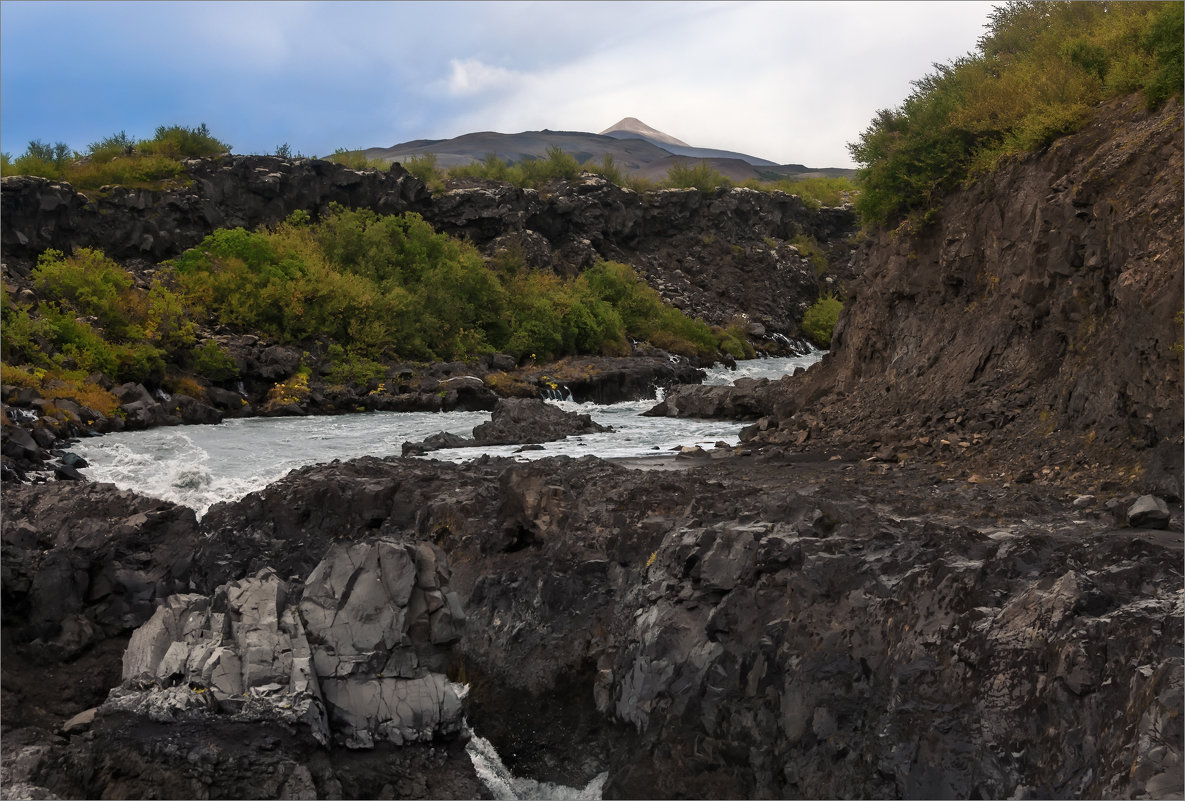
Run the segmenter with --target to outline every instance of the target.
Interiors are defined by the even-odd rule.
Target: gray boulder
[[[290,587],[268,567],[248,578],[219,586],[212,597],[191,594],[171,595],[132,636],[123,659],[123,686],[111,694],[102,712],[128,712],[160,722],[196,715],[227,713],[306,724],[316,741],[328,745],[332,736],[350,748],[369,748],[382,739],[398,745],[454,736],[461,732],[463,687],[447,680],[443,671],[466,618],[458,596],[447,588],[450,575],[445,554],[431,544],[382,540],[333,546],[305,581],[299,603],[289,603]]]
[[[1171,515],[1166,503],[1161,499],[1152,495],[1143,495],[1127,511],[1128,524],[1135,528],[1167,529]]]

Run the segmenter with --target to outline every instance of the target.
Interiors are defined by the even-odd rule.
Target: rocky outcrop
[[[38,794],[197,797],[277,796],[311,798],[344,793],[372,796],[398,791],[401,797],[478,797],[482,791],[463,748],[462,687],[445,677],[453,646],[464,630],[465,611],[451,585],[447,557],[434,545],[383,538],[332,546],[303,582],[282,579],[267,567],[220,585],[207,594],[194,591],[193,556],[201,538],[191,511],[92,484],[80,492],[59,494],[42,487],[4,487],[5,796]],[[153,508],[114,525],[110,514],[134,511],[139,505]],[[355,758],[341,748],[378,750],[376,758]],[[54,721],[58,709],[84,708],[84,712]],[[71,738],[50,743],[46,736],[60,728]],[[13,523],[10,514],[31,515]]]
[[[1134,479],[1145,492],[1177,498],[1182,495],[1182,274],[1182,106],[1177,100],[1151,115],[1137,97],[1101,105],[1092,124],[1039,153],[1007,163],[991,176],[945,199],[936,223],[924,229],[876,233],[854,255],[861,278],[852,284],[827,357],[802,377],[770,388],[757,405],[761,422],[744,435],[746,441],[795,447],[825,444],[855,448],[880,459],[923,458],[960,465],[966,472],[1014,478],[1037,476],[1098,487]],[[707,389],[675,394],[676,403],[707,413],[754,397],[748,390]]]
[[[334,202],[348,207],[365,206],[385,214],[406,212],[427,197],[425,185],[394,164],[389,172],[353,170],[324,160],[228,155],[184,162],[185,177],[177,187],[160,190],[137,189],[115,186],[79,193],[69,184],[31,176],[11,176],[3,179],[0,243],[10,264],[30,263],[48,247],[68,253],[77,247],[96,247],[117,260],[156,263],[195,245],[216,228],[271,226],[298,210],[320,215]]]
[[[377,739],[400,745],[456,736],[462,728],[460,688],[444,677],[451,645],[460,637],[465,617],[459,598],[449,590],[447,558],[429,544],[410,545],[382,539],[348,546],[334,546],[296,592],[270,569],[218,587],[212,597],[191,594],[171,596],[132,637],[123,658],[123,684],[99,710],[99,715],[118,710],[169,723],[184,715],[234,714],[237,720],[281,720],[305,725],[315,741],[327,746],[331,737],[350,748],[373,748]]]
[[[538,399],[500,399],[493,410],[491,419],[474,427],[472,439],[443,432],[433,435],[418,443],[404,442],[402,449],[402,455],[421,455],[433,450],[479,446],[535,444],[554,441],[583,434],[609,432],[613,429],[594,422],[588,414],[568,412]]]
[[[196,549],[177,591],[158,595],[164,635],[136,634],[130,654],[152,652],[142,688],[125,682],[89,724],[119,754],[134,755],[143,782],[159,781],[166,766],[206,764],[202,744],[228,735],[210,721],[243,726],[242,764],[275,764],[276,776],[310,775],[319,792],[344,771],[345,751],[280,735],[285,717],[261,714],[274,699],[297,700],[291,685],[306,642],[331,729],[341,744],[373,731],[376,752],[390,747],[378,709],[397,709],[382,682],[408,680],[403,697],[449,706],[424,675],[465,675],[467,718],[518,774],[580,787],[607,769],[606,796],[695,797],[1156,796],[1180,794],[1182,672],[1180,503],[1169,503],[1169,532],[1125,527],[1132,502],[1065,492],[1047,484],[951,481],[943,469],[916,464],[859,462],[827,452],[810,457],[735,456],[676,472],[631,470],[594,459],[484,460],[464,465],[404,459],[365,459],[306,468],[236,503],[217,505],[193,531],[161,535]],[[5,651],[5,737],[43,749],[23,756],[30,785],[53,787],[49,769],[96,770],[89,792],[150,786],[97,769],[81,732],[58,744],[35,739],[33,702],[71,675],[72,663],[49,661],[64,678],[45,677],[22,703],[7,693],[33,642]],[[68,502],[62,485],[5,488],[5,546],[34,531],[104,518],[110,488]],[[214,712],[216,672],[206,673],[217,613],[223,613],[220,664],[234,665],[249,698]],[[5,637],[50,600],[5,577]],[[151,726],[171,726],[175,752],[145,745]],[[151,722],[178,694],[192,704],[170,725]],[[98,643],[81,659],[120,661]],[[275,755],[258,742],[262,732],[275,739]],[[107,557],[96,556],[90,571],[102,573]]]
[[[786,394],[792,375],[778,380],[741,378],[726,386],[714,385],[685,385],[672,387],[661,401],[643,414],[643,416],[718,419],[754,420],[771,414],[778,399]]]

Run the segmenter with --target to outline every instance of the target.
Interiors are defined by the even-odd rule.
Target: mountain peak
[[[653,128],[634,117],[626,117],[610,127],[600,132],[601,136],[616,132],[631,133],[649,139],[657,143],[662,143],[684,147],[691,147],[687,143]]]

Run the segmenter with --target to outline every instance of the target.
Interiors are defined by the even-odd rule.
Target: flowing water
[[[473,427],[489,419],[487,412],[414,413],[376,412],[342,416],[231,419],[217,425],[160,428],[144,431],[115,433],[80,441],[70,449],[87,460],[90,466],[82,471],[89,478],[188,506],[201,515],[214,503],[236,499],[273,482],[299,466],[369,455],[382,457],[400,454],[403,441],[418,441],[440,431],[469,436]],[[606,458],[652,456],[693,444],[709,448],[720,442],[735,446],[743,423],[640,416],[658,401],[650,400],[606,405],[551,401],[560,408],[590,414],[595,422],[614,427],[614,432],[584,435],[542,445],[543,449],[516,453],[517,445],[440,450],[423,457],[461,462],[487,453],[526,460],[558,455],[594,455]],[[573,788],[512,776],[489,741],[474,734],[466,749],[479,777],[497,799],[599,799],[606,774],[597,775],[585,788]],[[705,384],[724,385],[743,377],[775,379],[819,361],[822,351],[805,356],[741,361],[733,371],[718,366],[709,371]]]
[[[82,471],[89,478],[188,506],[202,516],[213,503],[238,499],[269,484],[301,466],[368,455],[380,457],[401,455],[403,442],[420,440],[441,431],[468,436],[476,425],[489,419],[488,412],[376,412],[337,416],[229,419],[217,425],[156,428],[144,431],[114,433],[78,442],[69,449],[86,459],[90,466]],[[527,460],[559,455],[611,458],[653,456],[694,444],[709,448],[720,442],[736,445],[743,422],[641,417],[657,400],[647,400],[605,405],[552,400],[558,408],[590,414],[594,421],[614,428],[613,432],[582,435],[542,445],[542,449],[516,453],[518,446],[486,446],[435,451],[424,457],[460,462],[486,454]],[[819,361],[821,351],[803,357],[742,360],[734,371],[718,366],[708,372],[707,384],[727,384],[740,377],[778,377]]]

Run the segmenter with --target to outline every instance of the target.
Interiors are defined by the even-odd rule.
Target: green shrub
[[[801,255],[809,260],[817,276],[823,276],[829,268],[826,255],[817,240],[811,235],[804,233],[799,233],[790,240],[791,244],[798,250]]]
[[[429,153],[428,154],[414,155],[402,162],[402,166],[413,176],[424,182],[433,192],[441,192],[444,188],[443,183],[444,173],[437,167],[437,154]]]
[[[156,127],[154,139],[141,141],[137,147],[141,153],[149,155],[162,155],[175,159],[180,159],[218,155],[230,151],[232,147],[212,135],[204,122],[195,128],[178,125]]]
[[[337,148],[333,153],[325,157],[326,160],[336,163],[351,169],[358,170],[374,169],[384,171],[390,169],[390,164],[385,161],[368,158],[361,150],[348,150],[344,148]]]
[[[193,368],[196,373],[211,381],[218,382],[236,378],[239,373],[236,363],[226,350],[216,340],[208,339],[192,349]]]
[[[596,164],[589,160],[581,165],[583,170],[600,175],[607,181],[618,186],[627,186],[627,176],[617,164],[612,154],[605,153],[600,164]]]
[[[729,187],[733,184],[724,176],[709,165],[706,160],[702,160],[697,164],[676,163],[669,168],[664,185],[671,188],[694,188],[706,193],[721,187]]]
[[[801,326],[803,332],[818,348],[826,348],[830,346],[832,334],[840,312],[844,305],[833,293],[824,293],[805,312],[802,319]]]
[[[914,90],[899,108],[879,111],[868,128],[848,149],[860,165],[861,190],[855,205],[868,224],[891,224],[907,216],[923,222],[944,194],[1011,155],[1041,148],[1060,136],[1076,131],[1087,118],[1089,107],[1108,97],[1142,89],[1151,108],[1182,90],[1183,23],[1181,2],[1111,3],[1012,2],[994,9],[977,51],[943,66],[913,83]]]
[[[382,379],[386,371],[383,365],[339,344],[335,343],[328,348],[327,357],[330,367],[326,377],[330,383],[347,385],[366,386],[375,381]]]
[[[183,175],[182,159],[213,155],[229,151],[230,146],[215,138],[204,123],[195,128],[180,126],[159,126],[152,139],[135,142],[123,131],[90,144],[85,157],[71,151],[65,142],[50,146],[35,140],[30,143],[26,153],[15,159],[6,157],[0,165],[2,175],[24,174],[68,181],[78,189],[87,190],[113,185],[157,188],[165,181],[175,181]]]
[[[129,329],[142,321],[134,303],[133,278],[128,271],[97,250],[83,248],[67,258],[60,251],[48,250],[41,255],[31,274],[35,288],[50,300],[61,301],[81,315],[96,317],[100,325],[116,338],[125,337],[132,333]]]

